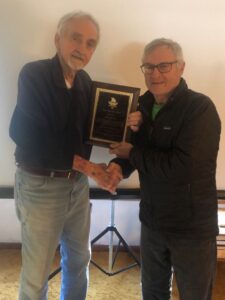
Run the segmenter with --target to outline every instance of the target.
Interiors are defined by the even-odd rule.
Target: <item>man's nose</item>
[[[157,76],[162,74],[161,73],[158,68],[159,67],[155,66],[151,74],[151,75],[155,76],[153,75]]]
[[[85,41],[80,41],[78,45],[76,47],[77,52],[81,54],[83,54],[86,50],[86,45]]]

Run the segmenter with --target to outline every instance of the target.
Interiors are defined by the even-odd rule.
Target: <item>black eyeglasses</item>
[[[146,63],[140,66],[141,69],[144,74],[151,74],[153,73],[155,68],[157,68],[160,73],[166,73],[171,71],[172,67],[172,65],[178,62],[177,59],[176,61],[168,62],[163,62],[161,63],[156,65],[152,64]]]

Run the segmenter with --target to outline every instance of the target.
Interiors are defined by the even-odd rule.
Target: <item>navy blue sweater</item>
[[[90,101],[91,84],[91,80],[87,73],[82,70],[77,73],[73,85],[71,89],[67,89],[60,64],[57,56],[51,59],[37,61],[26,64],[22,69],[19,76],[18,85],[18,95],[16,107],[13,114],[10,126],[10,136],[17,145],[15,155],[17,162],[24,165],[35,168],[56,169],[60,170],[71,169],[74,154],[78,154],[84,158],[89,159],[92,146],[85,144],[85,140],[90,109],[91,105]]]

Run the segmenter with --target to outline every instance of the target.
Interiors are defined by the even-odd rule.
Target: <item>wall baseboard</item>
[[[21,243],[6,243],[0,242],[0,250],[3,249],[21,249]]]

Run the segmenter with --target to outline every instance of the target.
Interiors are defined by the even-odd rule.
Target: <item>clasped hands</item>
[[[110,192],[110,193],[115,194],[119,182],[123,179],[122,170],[119,164],[112,162],[107,166],[104,162],[99,164],[86,160],[79,156],[75,154],[73,162],[73,169],[85,174],[86,175],[91,178],[97,183],[99,187]],[[125,159],[129,157],[130,152],[134,145],[124,142],[119,143],[114,143],[110,145],[109,153],[114,154],[118,157]],[[135,111],[137,112],[130,113],[128,117],[127,124],[131,129],[132,131],[137,132],[139,128],[142,123],[142,115],[139,111]]]
[[[117,187],[119,183],[123,178],[121,167],[117,164],[112,162],[107,166],[106,164],[102,163],[98,164],[84,159],[77,155],[74,156],[73,165],[73,169],[78,171],[93,179],[98,185],[101,188],[108,191],[113,194],[117,193],[116,192]]]

